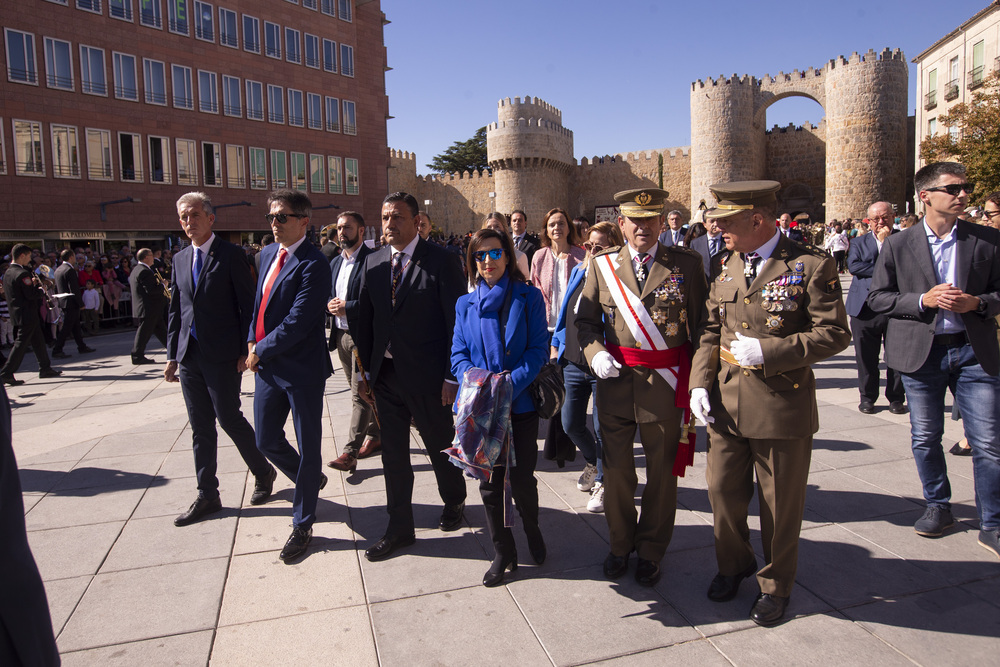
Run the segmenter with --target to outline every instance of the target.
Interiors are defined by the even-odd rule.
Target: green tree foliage
[[[920,145],[920,157],[925,161],[955,160],[967,167],[968,179],[976,184],[976,193],[972,200],[978,203],[991,193],[1000,190],[1000,72],[994,72],[984,81],[984,85],[973,94],[972,101],[956,105],[945,115],[939,116],[938,121],[945,128],[954,127],[958,129],[957,142],[948,132],[924,139]]]
[[[464,141],[457,141],[441,154],[434,156],[431,163],[425,165],[436,173],[449,173],[478,170],[482,171],[487,169],[486,127],[480,127],[471,139]]]

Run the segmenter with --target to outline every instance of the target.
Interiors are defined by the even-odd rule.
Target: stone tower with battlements
[[[708,187],[715,182],[769,178],[765,129],[766,108],[789,96],[804,96],[818,102],[825,110],[826,170],[825,183],[825,210],[813,213],[826,219],[857,216],[876,200],[888,200],[905,211],[907,173],[907,62],[901,50],[885,50],[878,54],[870,50],[867,54],[835,59],[819,70],[813,69],[759,79],[749,76],[699,80],[691,85],[692,146],[691,183],[691,210],[695,210],[702,199],[710,205],[714,201]],[[781,178],[783,186],[796,185]],[[781,201],[778,208],[792,203]]]
[[[501,99],[498,104],[498,121],[487,126],[487,159],[495,181],[496,210],[507,212],[518,209],[526,212],[532,228],[536,228],[547,211],[554,207],[569,209],[572,173],[575,167],[573,151],[573,133],[562,125],[562,111],[536,97]]]

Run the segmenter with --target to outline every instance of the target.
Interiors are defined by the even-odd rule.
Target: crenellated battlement
[[[754,77],[749,75],[744,75],[741,77],[734,73],[731,77],[726,77],[722,75],[715,79],[710,78],[703,81],[700,79],[691,84],[693,92],[696,88],[716,87],[725,85],[732,86],[759,86],[760,81]]]
[[[509,97],[499,100],[498,105],[498,120],[514,120],[521,117],[530,118],[540,118],[561,125],[562,121],[562,113],[560,109],[537,97],[526,96],[522,99],[514,96],[513,100]]]
[[[682,159],[690,156],[690,146],[685,146],[655,150],[651,150],[603,156],[594,156],[590,158],[582,158],[578,166],[591,166],[595,167],[619,164],[631,164],[657,161],[661,155],[666,160]]]
[[[487,126],[487,133],[504,130],[519,131],[545,131],[572,138],[573,133],[561,125],[541,118],[528,118],[520,117],[515,120],[493,122]]]
[[[390,148],[390,159],[413,161],[415,164],[416,158],[416,154],[405,151]]]
[[[786,126],[780,126],[776,124],[769,130],[764,131],[766,135],[777,134],[783,134],[789,132],[794,132],[803,131],[812,133],[821,134],[825,129],[825,121],[820,121],[819,125],[812,125],[809,121],[805,121],[801,126],[790,123]]]
[[[854,64],[897,61],[905,64],[907,61],[901,49],[892,49],[886,48],[877,54],[873,49],[869,49],[863,56],[854,51],[848,59],[842,55],[830,60],[827,66],[830,70],[840,66],[845,66]]]

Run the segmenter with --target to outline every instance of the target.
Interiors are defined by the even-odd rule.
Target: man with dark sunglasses
[[[955,524],[950,506],[951,492],[942,445],[944,398],[949,387],[953,391],[974,456],[973,466],[980,526],[979,544],[1000,558],[1000,354],[995,317],[1000,311],[1000,234],[994,229],[959,220],[975,187],[967,182],[965,166],[952,162],[937,162],[920,169],[914,176],[914,188],[926,209],[922,223],[887,238],[875,268],[867,304],[874,310],[890,315],[886,337],[886,364],[902,374],[904,389],[910,406],[911,444],[927,505],[914,530],[923,537],[938,537]]]

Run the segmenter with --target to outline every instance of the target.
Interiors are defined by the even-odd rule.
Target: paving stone
[[[98,459],[127,456],[137,454],[143,454],[163,452],[169,452],[176,438],[170,431],[165,432],[154,432],[138,437],[134,434],[115,434],[103,437],[86,455],[85,459]]]
[[[833,470],[809,474],[809,491],[806,498],[806,508],[827,521],[843,523],[912,510],[914,506],[911,500],[887,493],[882,489],[839,470]]]
[[[707,667],[729,667],[733,664],[725,659],[713,645],[706,638],[677,644],[663,648],[625,655],[621,657],[598,661],[586,664],[596,667],[661,667],[665,665],[695,665]]]
[[[208,663],[213,647],[213,631],[205,631],[188,633],[79,651],[65,653],[61,655],[63,667],[87,667],[97,665],[112,667],[117,666],[128,667],[139,665],[146,667],[168,667],[184,665],[204,665]]]
[[[147,489],[134,513],[132,518],[147,518],[157,516],[166,516],[175,517],[188,509],[198,495],[196,477],[177,478],[166,480]],[[219,474],[219,491],[224,508],[238,510],[248,476],[246,472]]]
[[[88,453],[102,438],[94,438],[32,456],[18,458],[18,463],[21,468],[30,467],[42,466],[49,463],[64,462],[76,463]]]
[[[173,525],[173,516],[129,520],[100,569],[102,573],[222,557],[228,558],[231,554],[237,518],[235,510],[224,510],[200,522],[179,528]]]
[[[292,530],[292,507],[290,501],[279,500],[256,506],[251,506],[246,502],[240,513],[234,549],[234,554],[243,554],[281,551]],[[313,542],[317,544],[326,541],[351,542],[353,547],[355,536],[348,523],[349,514],[347,508],[341,504],[321,498],[317,505],[317,519],[313,526]]]
[[[155,481],[155,476],[165,456],[161,453],[131,455],[98,459],[83,459],[53,487],[53,493],[65,493],[69,495],[89,495],[91,489],[130,488],[145,488]]]
[[[26,515],[26,523],[29,531],[128,520],[144,492],[143,488],[135,489],[115,489],[84,496],[50,494],[41,499]]]
[[[44,582],[54,632],[57,638],[94,578],[89,575],[78,577],[52,580]]]
[[[125,526],[125,521],[112,522],[34,531],[28,533],[29,544],[44,581],[96,574]]]

